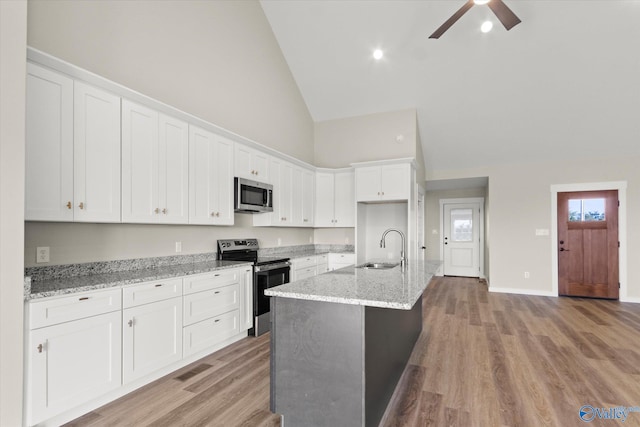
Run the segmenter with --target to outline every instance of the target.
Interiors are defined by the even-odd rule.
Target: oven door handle
[[[282,263],[272,264],[260,266],[255,266],[255,271],[256,273],[260,272],[264,272],[279,269],[281,269],[285,268],[290,269],[290,267],[291,263],[287,261]]]

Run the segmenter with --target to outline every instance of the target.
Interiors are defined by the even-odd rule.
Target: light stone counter
[[[441,261],[431,260],[409,260],[406,271],[401,271],[400,266],[389,269],[365,269],[353,267],[348,267],[287,284],[265,290],[265,295],[287,298],[337,303],[406,310],[411,310],[426,288],[428,284],[441,265]]]
[[[249,262],[241,262],[212,260],[203,262],[181,264],[141,269],[98,274],[91,274],[68,277],[54,278],[42,280],[29,280],[30,286],[28,290],[26,286],[28,280],[25,280],[25,300],[30,300],[87,291],[121,286],[170,278],[210,272],[223,269],[235,268],[245,265],[253,265]]]

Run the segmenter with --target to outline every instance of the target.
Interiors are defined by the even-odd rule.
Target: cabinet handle
[[[128,323],[129,327],[132,327],[133,325],[133,319],[129,320]]]
[[[43,344],[39,344],[37,347],[38,352],[41,353],[43,352]]]
[[[78,299],[80,300],[78,301],[82,301],[87,300],[90,298],[88,297],[82,297]]]
[[[258,175],[259,175],[259,171],[256,171],[255,174]]]
[[[220,294],[220,291],[215,291],[214,294]]]
[[[84,209],[84,203],[82,202],[80,202],[79,207],[81,210]]]
[[[166,208],[165,207],[162,211],[163,214],[167,214],[167,212],[168,212]]]
[[[218,323],[220,320],[221,319],[216,319],[215,318],[214,323]]]
[[[160,210],[161,209],[157,208],[154,210],[155,214],[159,214],[160,212]]]
[[[155,287],[158,288],[156,287],[161,287],[164,285],[162,284],[156,284]]]
[[[211,216],[214,217],[215,217],[215,212],[211,212]]]
[[[382,192],[381,195],[384,195],[384,192]]]
[[[214,274],[215,278],[216,277],[220,276],[220,274]]]
[[[216,217],[219,217],[220,215],[220,213],[218,212],[216,212]]]
[[[68,201],[66,205],[66,206],[68,209],[72,209],[72,205],[71,201]]]

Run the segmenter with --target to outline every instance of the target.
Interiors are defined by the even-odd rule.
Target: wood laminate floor
[[[381,426],[534,426],[640,426],[640,413],[630,413],[624,424],[619,420],[595,420],[587,424],[579,418],[578,411],[584,404],[598,408],[640,406],[640,305],[601,300],[541,297],[488,293],[486,287],[475,279],[455,278],[436,278],[425,293],[423,301],[424,328]],[[269,334],[256,338],[247,338],[69,423],[76,426],[280,426],[279,417],[269,411]]]

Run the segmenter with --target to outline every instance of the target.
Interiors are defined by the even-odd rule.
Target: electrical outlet
[[[529,279],[530,277],[530,273],[528,272],[524,272],[524,277],[525,279]]]
[[[37,247],[36,259],[36,263],[45,263],[50,262],[50,248],[48,247]]]
[[[182,252],[182,243],[180,242],[175,242],[175,252],[178,253]]]

